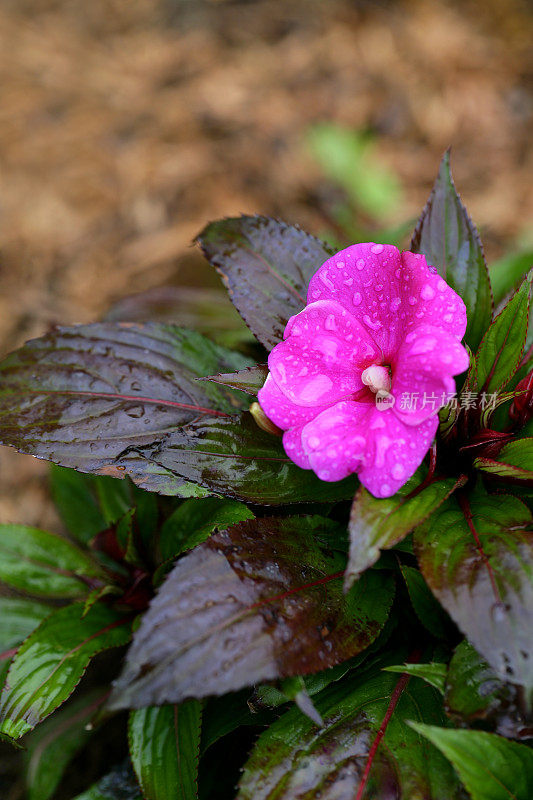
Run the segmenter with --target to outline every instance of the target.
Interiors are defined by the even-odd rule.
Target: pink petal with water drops
[[[300,425],[299,427],[295,427],[288,430],[283,434],[283,446],[288,457],[298,466],[304,469],[313,469],[302,441],[302,433],[304,426]]]
[[[367,448],[366,432],[369,419],[374,409],[373,403],[363,403],[352,401],[342,401],[324,411],[303,428],[302,437],[304,452],[308,455],[310,466],[321,479],[327,481],[339,480],[358,470],[365,461]]]
[[[353,245],[339,252],[324,263],[310,281],[307,298],[308,303],[333,298],[343,305],[346,310],[356,315],[382,349],[386,361],[390,358],[398,342],[399,332],[391,323],[391,317],[398,320],[407,313],[407,306],[402,307],[400,288],[401,260],[399,251],[395,246],[370,243]]]
[[[300,406],[294,403],[285,395],[280,390],[271,374],[269,374],[264,385],[258,392],[258,400],[260,405],[264,412],[274,424],[283,430],[303,425],[329,406],[321,405],[312,407],[306,406]]]
[[[408,322],[410,326],[417,325],[424,323],[440,328],[452,334],[457,339],[462,339],[466,330],[466,306],[458,295],[438,273],[436,269],[429,266],[423,255],[404,251],[402,255],[402,266],[403,292],[408,295],[408,302],[412,302],[410,318]],[[416,304],[409,300],[416,297]]]
[[[382,353],[371,336],[360,323],[337,302],[329,300],[311,304],[288,322],[285,341],[277,345],[270,354],[268,361],[270,370],[279,389],[294,403],[304,406],[329,405],[352,395],[363,388],[360,376],[364,367],[382,359]]]
[[[415,427],[405,425],[394,413],[391,409],[384,411],[374,409],[367,423],[369,431],[366,462],[358,472],[360,481],[370,493],[379,498],[392,496],[403,486],[421,464],[434,438],[438,425],[438,418],[436,414]]]
[[[408,333],[398,351],[393,368],[392,393],[395,398],[394,413],[408,425],[417,425],[438,411],[455,391],[455,382],[452,376],[462,373],[469,367],[469,354],[454,335],[431,325],[421,325]]]

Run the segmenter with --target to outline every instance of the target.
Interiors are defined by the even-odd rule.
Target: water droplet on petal
[[[319,277],[322,282],[329,290],[333,290],[334,289],[334,285],[332,281],[328,278],[327,271],[323,270],[323,271],[319,272]]]
[[[408,299],[409,304],[413,306],[417,303],[417,298],[413,296],[410,296]]]
[[[336,264],[337,268],[342,269],[345,265],[344,261],[337,261]]]
[[[371,247],[371,252],[375,254],[379,254],[382,253],[384,248],[382,244],[376,244]]]
[[[397,297],[392,299],[390,305],[390,309],[392,312],[396,312],[401,304],[401,298]]]
[[[393,466],[392,473],[393,477],[398,480],[402,478],[403,477],[405,473],[405,469],[403,465],[399,463],[397,463]]]
[[[320,445],[320,441],[319,437],[315,436],[311,436],[308,440],[308,446],[312,449],[317,449]]]
[[[438,280],[437,287],[440,292],[445,292],[448,287],[445,281],[442,278]]]
[[[356,268],[361,271],[362,270],[364,269],[365,263],[363,259],[358,259],[356,262]]]
[[[319,399],[333,387],[333,382],[328,376],[320,374],[310,380],[308,384],[299,392],[300,398],[304,403]]]
[[[337,327],[336,324],[335,318],[333,314],[329,314],[326,318],[325,322],[325,326],[326,330],[333,331],[335,331]]]
[[[426,284],[422,289],[421,293],[421,297],[425,300],[427,301],[433,299],[435,296],[435,290],[428,284]]]
[[[353,304],[356,306],[360,305],[362,301],[362,297],[360,293],[358,292],[357,292],[353,295],[352,300]]]
[[[373,330],[377,330],[382,327],[382,326],[381,322],[377,320],[373,322],[368,315],[364,315],[363,318],[363,322],[369,327]]]

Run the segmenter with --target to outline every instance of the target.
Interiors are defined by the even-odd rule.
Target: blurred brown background
[[[530,134],[533,113],[532,64],[528,57],[533,28],[527,0],[355,2],[344,0],[258,0],[246,2],[178,0],[0,0],[0,352],[4,353],[57,322],[94,321],[119,297],[159,285],[215,281],[190,247],[191,239],[209,219],[243,212],[275,214],[319,233],[327,224],[329,196],[336,192],[304,144],[310,125],[323,120],[374,134],[376,157],[401,179],[404,199],[386,222],[396,224],[420,213],[444,149],[452,143],[455,181],[481,230],[490,259],[524,238],[533,205]],[[45,464],[4,450],[0,455],[0,521],[56,525],[47,494]]]

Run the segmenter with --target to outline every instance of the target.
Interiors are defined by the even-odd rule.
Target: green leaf
[[[533,541],[531,513],[523,503],[514,497],[502,495],[486,495],[480,490],[469,499],[463,498],[462,505],[453,497],[446,501],[428,521],[414,533],[415,548],[422,572],[431,589],[462,631],[502,679],[524,685],[526,697],[530,698],[533,688],[533,614]]]
[[[8,650],[21,642],[39,625],[42,620],[52,612],[51,607],[32,600],[9,597],[0,597],[0,652]]]
[[[527,251],[525,252],[511,253],[492,263],[489,268],[490,279],[495,303],[497,306],[510,291],[511,292],[533,265],[533,251]]]
[[[208,748],[217,741],[242,726],[252,726],[268,724],[272,719],[272,713],[263,711],[251,710],[250,697],[250,690],[246,689],[235,693],[229,693],[220,697],[212,698],[206,702],[203,712],[200,750],[203,755]]]
[[[381,571],[368,572],[346,596],[341,589],[345,557],[328,544],[338,525],[319,517],[257,518],[242,522],[216,534],[179,561],[144,615],[111,700],[113,708],[138,707],[233,691],[257,682],[310,673],[338,664],[365,649],[377,636],[388,618],[395,588],[391,575]],[[318,544],[321,534],[325,544]]]
[[[129,744],[132,763],[146,800],[195,800],[197,793],[198,766],[202,711],[200,703],[196,700],[189,700],[182,704],[144,708],[131,712],[129,720]]]
[[[256,397],[259,390],[263,386],[268,375],[268,364],[259,364],[234,373],[228,373],[209,376],[203,379],[235,389],[239,390]]]
[[[160,532],[160,556],[163,561],[173,558],[205,541],[217,528],[225,528],[235,523],[254,518],[254,514],[244,504],[230,500],[215,498],[190,499],[183,502],[164,523]]]
[[[320,797],[324,800],[354,800],[358,791],[371,747],[385,719],[392,696],[398,683],[397,676],[381,672],[375,676],[353,676],[339,684],[334,684],[313,700],[324,721],[324,727],[318,731],[315,725],[296,709],[292,708],[261,735],[245,767],[237,800],[289,800]],[[435,748],[424,745],[424,740],[405,724],[410,719],[443,724],[444,718],[439,692],[420,681],[412,681],[400,695],[372,763],[364,798],[410,800],[417,797],[426,800],[458,800],[464,796],[451,769]]]
[[[360,487],[355,496],[351,511],[349,524],[350,550],[349,560],[345,578],[345,586],[349,587],[364,571],[378,560],[381,549],[389,549],[399,542],[418,525],[422,523],[453,491],[464,483],[464,477],[458,480],[451,478],[434,481],[424,487],[424,470],[419,470],[404,487],[391,498],[379,499],[372,496],[364,487]]]
[[[448,150],[443,157],[435,184],[413,235],[410,249],[425,256],[429,264],[435,267],[450,286],[456,291],[466,304],[468,323],[465,339],[472,349],[476,348],[492,318],[492,301],[489,277],[481,243],[476,227],[470,218],[456,190],[450,171],[450,155]]]
[[[509,741],[495,734],[469,730],[453,730],[412,722],[411,727],[432,742],[446,757],[452,764],[474,800],[530,800],[533,783],[533,751],[524,745]]]
[[[492,459],[483,457],[475,459],[474,464],[477,468],[498,476],[521,480],[533,481],[533,438],[523,438],[511,442],[503,447],[498,454],[497,459]]]
[[[523,354],[527,331],[529,308],[533,275],[533,270],[491,324],[484,336],[476,353],[477,377],[477,388],[489,394],[502,390],[508,384],[519,365]]]
[[[90,694],[84,695],[69,703],[39,726],[25,741],[27,749],[26,754],[25,775],[28,792],[28,800],[46,800],[53,795],[69,762],[86,745],[92,734],[92,727],[88,727],[94,715],[107,697],[107,691],[93,690]]]
[[[226,369],[239,369],[250,363],[245,357],[218,347],[197,333],[168,325],[148,324],[142,325],[105,323],[57,329],[42,338],[33,340],[0,363],[0,441],[23,451],[79,470],[123,478],[126,473],[118,457],[127,452],[141,452],[144,446],[160,447],[170,434],[193,420],[207,416],[226,419],[240,407],[241,401],[232,390],[208,382],[197,382],[198,377]],[[122,514],[124,506],[107,510],[113,516]],[[107,491],[108,485],[98,484],[96,489]],[[173,476],[173,483],[184,483]]]
[[[424,578],[418,569],[401,564],[401,571],[406,584],[413,609],[425,628],[437,638],[446,639],[454,635],[455,628],[449,617],[430,590]]]
[[[106,520],[100,509],[96,500],[96,479],[91,476],[80,474],[73,470],[51,464],[50,475],[50,483],[53,500],[60,515],[66,527],[73,537],[83,544],[88,544],[92,537],[107,526]]]
[[[0,699],[0,732],[16,739],[32,729],[67,699],[76,687],[90,661],[98,652],[126,644],[131,636],[131,616],[126,617],[101,604],[93,606],[87,614],[83,616],[83,603],[78,603],[61,608],[48,617],[26,640],[19,649],[10,667],[7,682]]]
[[[123,765],[116,767],[107,775],[101,779],[89,789],[76,797],[74,800],[144,800],[139,789],[129,762],[125,762]]]
[[[332,254],[327,245],[299,228],[268,217],[254,216],[241,216],[210,223],[199,235],[197,239],[206,257],[220,274],[232,301],[246,323],[259,341],[269,350],[282,340],[284,330],[289,318],[300,311],[305,306],[307,289],[311,277]]]
[[[385,671],[403,674],[407,674],[413,677],[421,678],[436,689],[442,694],[444,694],[445,685],[447,670],[447,664],[432,662],[424,664],[417,663],[389,666],[384,668]]]
[[[29,526],[5,524],[0,526],[0,580],[12,587],[41,597],[71,598],[80,597],[87,593],[87,583],[84,578],[101,578],[101,570],[90,557],[62,537]]]
[[[478,720],[496,727],[497,732],[513,738],[520,738],[523,732],[528,736],[528,721],[524,719],[516,687],[505,683],[466,639],[457,646],[450,663],[446,683],[445,703],[448,715],[457,720],[475,725]]]

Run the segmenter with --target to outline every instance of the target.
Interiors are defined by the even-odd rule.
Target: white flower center
[[[375,393],[380,392],[390,392],[391,386],[391,379],[389,367],[378,365],[373,365],[368,367],[362,372],[361,379],[364,384],[369,387],[371,391]]]

